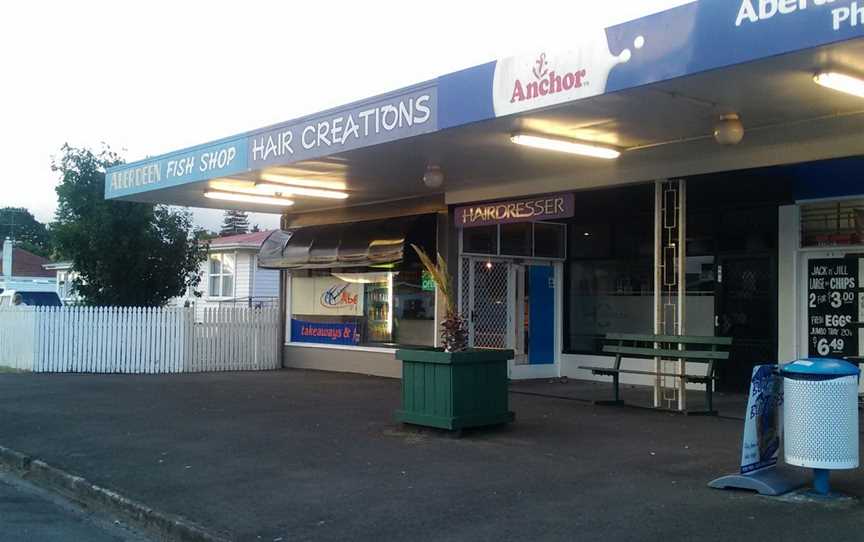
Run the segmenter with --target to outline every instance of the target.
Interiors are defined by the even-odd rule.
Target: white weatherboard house
[[[20,248],[14,248],[12,240],[7,238],[4,242],[0,256],[0,292],[7,290],[34,292],[53,292],[56,284],[56,272],[42,267],[50,261]]]
[[[279,270],[267,270],[258,268],[258,251],[264,241],[273,231],[262,231],[250,233],[216,238],[211,240],[207,261],[201,265],[201,282],[196,290],[202,295],[189,301],[199,306],[207,307],[229,305],[268,305],[277,303],[279,295]]]

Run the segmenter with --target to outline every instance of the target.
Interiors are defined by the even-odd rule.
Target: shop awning
[[[296,269],[366,267],[402,261],[407,234],[416,217],[303,227],[291,231],[277,230],[266,239],[259,250],[259,267],[273,269]]]

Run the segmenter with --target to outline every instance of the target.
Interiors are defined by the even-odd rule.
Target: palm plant
[[[467,350],[468,344],[468,336],[467,323],[457,309],[454,287],[446,262],[441,255],[437,253],[437,263],[433,262],[423,249],[412,244],[413,248],[427,271],[431,276],[439,291],[446,301],[446,313],[441,325],[441,334],[442,344],[445,352],[458,352]]]

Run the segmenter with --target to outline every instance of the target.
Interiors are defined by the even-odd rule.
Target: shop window
[[[463,252],[477,254],[489,254],[493,255],[498,253],[498,226],[488,226],[465,228],[462,230],[463,242]]]
[[[576,216],[569,224],[565,292],[565,349],[570,352],[585,353],[602,353],[602,336],[610,332],[633,333],[653,333],[653,302],[654,288],[653,243],[653,184],[619,189],[585,193],[576,198],[577,205]]]
[[[522,258],[566,259],[566,249],[567,228],[566,224],[547,222],[519,222],[488,226],[463,228],[461,232],[462,238],[462,252],[466,254],[478,254]]]
[[[371,267],[296,270],[291,272],[290,288],[291,342],[339,346],[356,346],[392,348],[403,346],[433,346],[435,342],[435,284],[426,273],[411,245],[421,246],[428,254],[436,254],[436,215],[426,215],[418,218],[406,236],[403,261]]]
[[[530,257],[533,253],[532,223],[528,222],[504,224],[500,225],[500,235],[501,255]]]
[[[209,258],[208,277],[208,289],[209,297],[232,297],[234,294],[235,259],[234,254],[222,253],[211,254]]]
[[[801,205],[801,247],[859,245],[864,243],[864,200],[845,200],[827,203]]]
[[[338,270],[292,272],[291,289],[292,341],[334,345],[392,347],[398,345],[433,345],[435,336],[434,322],[435,290],[428,280],[424,281],[422,269],[417,266],[399,270],[337,271]]]
[[[551,223],[534,223],[534,257],[541,258],[548,258],[563,259],[566,255],[566,226],[563,224]]]

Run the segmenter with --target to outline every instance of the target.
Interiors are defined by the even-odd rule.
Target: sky
[[[51,221],[56,207],[56,176],[49,164],[64,143],[97,149],[107,143],[130,162],[341,105],[495,59],[544,48],[561,49],[587,28],[604,27],[687,3],[693,0],[542,1],[376,1],[152,0],[7,2],[0,20],[0,159],[3,165],[1,206],[28,207],[40,221]],[[196,223],[210,229],[218,228],[223,211],[196,210]],[[253,215],[250,220],[264,228],[277,227],[279,215]]]

